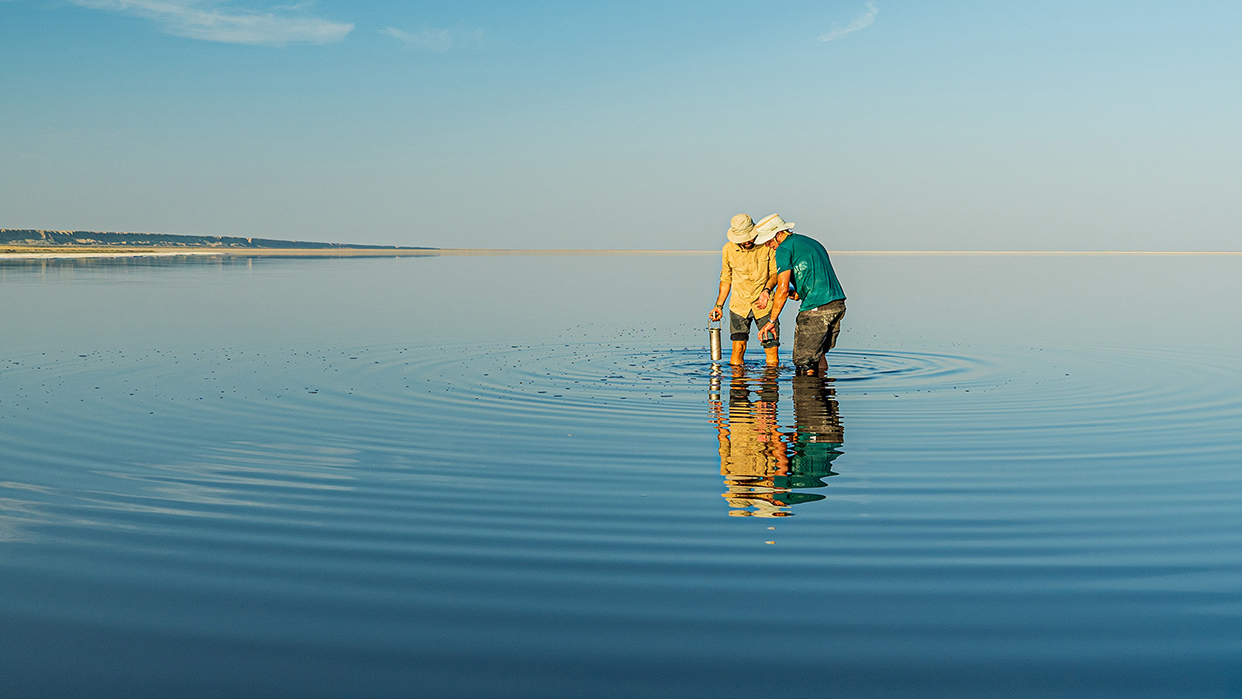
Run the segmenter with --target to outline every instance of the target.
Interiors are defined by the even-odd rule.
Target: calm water
[[[290,697],[1220,696],[1242,695],[1242,377],[1239,373],[1239,257],[875,257],[838,255],[835,265],[851,299],[829,382],[793,378],[788,370],[713,368],[706,355],[706,321],[719,260],[711,256],[555,257],[215,261],[10,262],[0,267],[0,687],[3,697],[101,696]]]

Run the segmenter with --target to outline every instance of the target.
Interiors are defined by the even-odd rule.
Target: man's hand
[[[768,336],[775,337],[776,333],[776,328],[774,323],[769,320],[767,324],[759,331],[758,335],[761,341],[770,338]]]
[[[714,306],[712,310],[709,314],[709,320],[714,322],[721,320],[722,316],[722,310],[721,306]]]
[[[755,307],[760,310],[766,309],[770,299],[770,295],[768,289],[765,288],[760,294],[755,304]]]

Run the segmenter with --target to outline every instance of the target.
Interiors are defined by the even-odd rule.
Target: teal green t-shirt
[[[792,270],[793,283],[801,298],[801,309],[808,309],[846,298],[833,269],[828,253],[820,243],[812,238],[798,234],[791,234],[775,249],[775,260],[779,272]]]

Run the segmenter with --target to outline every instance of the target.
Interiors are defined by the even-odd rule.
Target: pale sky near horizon
[[[465,1],[450,4],[324,1],[294,4],[200,0],[0,0],[0,227],[130,231],[452,247],[709,249],[721,245],[732,213],[780,213],[833,249],[1236,250],[1242,248],[1242,2],[907,2],[903,1],[607,3]]]

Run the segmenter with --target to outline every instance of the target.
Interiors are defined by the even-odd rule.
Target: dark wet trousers
[[[797,316],[792,357],[796,370],[800,373],[809,373],[817,370],[822,357],[835,346],[840,330],[840,324],[846,310],[844,300],[838,300],[813,308],[800,311]]]

